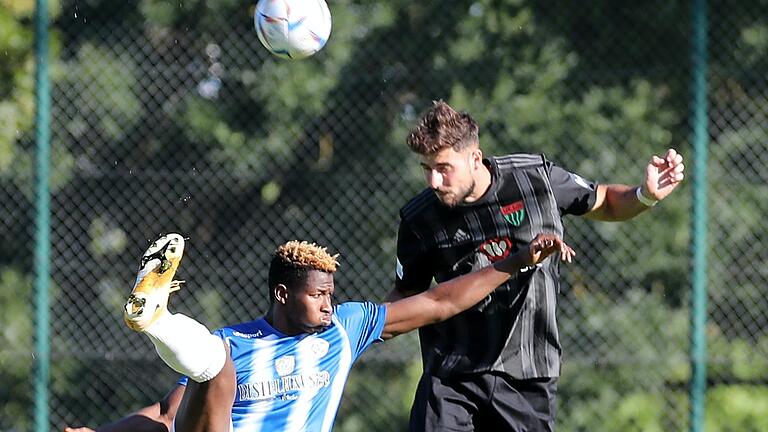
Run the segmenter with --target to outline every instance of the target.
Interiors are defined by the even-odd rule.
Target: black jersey
[[[596,185],[547,161],[543,155],[515,154],[484,160],[492,175],[492,182],[488,191],[476,202],[450,208],[442,204],[430,188],[424,191],[402,207],[397,247],[397,288],[403,292],[419,292],[428,289],[433,279],[439,283],[489,265],[524,247],[538,234],[543,232],[563,235],[561,216],[565,214],[584,214],[591,209],[595,201]],[[561,350],[555,317],[556,297],[559,292],[559,259],[555,256],[532,268],[524,269],[474,307],[442,323],[423,327],[419,333],[425,372],[439,377],[458,373],[498,371],[519,379],[559,376]]]

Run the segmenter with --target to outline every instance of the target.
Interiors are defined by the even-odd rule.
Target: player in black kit
[[[408,137],[408,146],[418,155],[429,187],[401,208],[397,248],[397,279],[389,301],[427,290],[433,279],[438,283],[492,264],[527,244],[538,232],[549,232],[563,237],[562,215],[582,215],[595,220],[618,221],[635,217],[670,194],[683,179],[682,156],[670,148],[663,157],[653,156],[646,167],[644,180],[639,186],[595,184],[554,164],[540,154],[515,154],[485,159],[479,145],[478,125],[469,114],[456,111],[444,102],[439,101],[423,114],[418,125]],[[554,431],[556,382],[560,372],[561,350],[555,315],[559,283],[559,260],[550,260],[521,271],[475,307],[444,322],[421,328],[420,340],[424,369],[411,412],[410,431]]]

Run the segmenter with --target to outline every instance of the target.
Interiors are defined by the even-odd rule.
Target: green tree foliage
[[[22,25],[21,18],[29,18],[30,9],[14,8],[4,5],[0,10],[0,63],[0,116],[3,120],[4,124],[0,134],[0,173],[7,173],[12,166],[18,156],[16,148],[16,140],[24,132],[29,131],[32,125],[34,105],[33,98],[33,78],[32,33],[30,27]]]
[[[768,422],[764,415],[765,411],[768,407],[768,390],[763,386],[737,386],[720,386],[710,389],[707,395],[707,409],[705,426],[708,431],[726,432],[735,430],[749,432],[756,432],[766,430]]]
[[[28,242],[30,232],[28,231],[32,190],[31,160],[33,155],[28,138],[33,129],[34,113],[34,72],[33,33],[30,24],[35,2],[3,0],[0,4],[0,123],[0,211],[0,311],[0,379],[4,384],[0,394],[0,429],[9,429],[14,425],[22,430],[30,425],[28,411],[31,401],[31,377],[34,355],[29,348],[33,345],[33,320],[31,276],[31,249]],[[57,2],[52,2],[52,11],[55,16]],[[52,43],[54,51],[57,45],[54,37]]]
[[[253,5],[232,0],[132,1],[83,0],[52,3],[54,277],[64,289],[54,308],[54,355],[64,359],[53,368],[54,401],[60,401],[59,421],[101,424],[159,396],[173,378],[156,364],[150,347],[125,336],[117,311],[144,241],[160,232],[178,230],[191,237],[189,259],[200,268],[182,266],[182,277],[207,283],[177,307],[216,325],[233,316],[251,319],[266,307],[261,271],[275,242],[305,237],[341,251],[340,299],[382,298],[391,284],[397,209],[424,185],[416,162],[403,143],[418,114],[437,98],[471,112],[481,123],[481,143],[488,154],[535,151],[593,181],[637,184],[648,156],[674,146],[690,157],[690,14],[688,3],[655,1],[635,5],[606,0],[583,3],[483,0],[436,2],[345,0],[331,3],[334,27],[330,41],[320,54],[296,63],[271,57],[258,43],[253,30]],[[560,403],[564,430],[680,430],[686,413],[688,264],[690,192],[688,183],[668,201],[632,222],[610,224],[567,218],[568,238],[580,251],[578,264],[567,269],[560,318],[565,354]],[[711,109],[712,244],[711,309],[712,372],[726,381],[709,395],[708,429],[740,424],[743,430],[763,430],[758,410],[731,405],[765,390],[740,384],[764,380],[765,328],[763,222],[766,176],[766,123],[764,70],[768,64],[768,2],[761,0],[739,8],[725,1],[712,1]],[[2,297],[0,314],[13,320],[14,338],[29,330],[29,309],[15,299],[30,296],[33,147],[32,1],[0,0],[0,213],[1,247],[2,285],[26,287],[22,297]],[[400,371],[384,361],[367,363],[354,372],[339,420],[339,430],[392,430],[404,423],[419,363]],[[19,361],[1,377],[8,383],[0,429],[13,419],[30,399],[29,392],[17,391],[29,366]],[[134,386],[103,387],[125,353]],[[395,397],[396,420],[365,392],[382,386]],[[68,326],[67,315],[86,308],[90,320]],[[13,357],[29,350],[6,333]],[[69,386],[73,377],[89,376],[81,388]],[[90,407],[94,396],[107,401],[105,409]],[[202,267],[210,262],[225,263],[226,269]]]
[[[34,10],[34,1],[0,1],[0,70],[0,117],[3,121],[3,126],[0,130],[0,180],[7,184],[9,190],[15,186],[31,184],[32,163],[33,155],[29,143],[33,131],[35,71],[33,42],[33,30],[30,24]],[[71,158],[66,153],[55,150],[54,154],[58,156],[52,163],[52,188],[66,183],[71,167]],[[56,73],[56,56],[59,50],[59,41],[55,33],[50,38],[49,50],[53,53],[52,70]],[[49,6],[49,14],[54,17],[61,13],[58,1],[52,1]],[[31,199],[31,189],[25,187],[21,189]]]
[[[3,266],[0,270],[0,322],[4,323],[0,336],[0,380],[4,383],[0,391],[0,398],[2,402],[0,410],[0,427],[5,429],[13,425],[23,430],[30,426],[27,413],[28,407],[32,401],[30,388],[32,384],[29,379],[32,372],[32,362],[27,349],[33,344],[33,317],[31,303],[31,279],[16,269]],[[10,425],[6,422],[11,419],[15,419]]]
[[[651,431],[678,430],[682,426],[673,422],[685,417],[679,402],[685,395],[685,384],[690,374],[686,349],[688,318],[685,311],[668,307],[659,293],[645,293],[640,290],[630,290],[615,307],[605,308],[610,303],[604,294],[578,293],[578,315],[586,321],[578,328],[563,325],[565,357],[562,376],[559,385],[561,410],[559,416],[564,430],[575,431],[602,430],[634,430]],[[588,348],[577,354],[575,350],[578,346]]]

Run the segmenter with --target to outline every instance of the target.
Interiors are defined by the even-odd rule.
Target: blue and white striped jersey
[[[349,372],[354,362],[374,342],[379,341],[385,323],[386,307],[372,303],[348,302],[335,307],[331,326],[319,333],[285,336],[262,319],[222,328],[214,332],[230,346],[237,377],[237,388],[232,413],[233,432],[280,431],[331,431]]]

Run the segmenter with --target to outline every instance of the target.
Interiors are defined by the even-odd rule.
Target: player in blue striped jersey
[[[570,261],[575,252],[556,236],[541,234],[518,252],[484,269],[435,286],[421,294],[391,303],[349,302],[334,306],[332,300],[337,260],[323,248],[306,242],[288,242],[277,249],[270,265],[269,278],[271,305],[266,315],[256,320],[223,328],[211,334],[205,327],[188,317],[167,312],[167,295],[180,286],[171,280],[181,258],[185,240],[173,233],[155,242],[144,255],[135,287],[126,305],[125,320],[130,327],[149,336],[161,357],[168,365],[187,376],[161,401],[100,430],[111,431],[163,430],[190,431],[330,431],[341,399],[344,386],[353,363],[371,344],[448,318],[478,303],[512,275],[524,268],[537,264],[552,254],[559,253],[561,260]],[[66,428],[70,432],[90,430]]]

